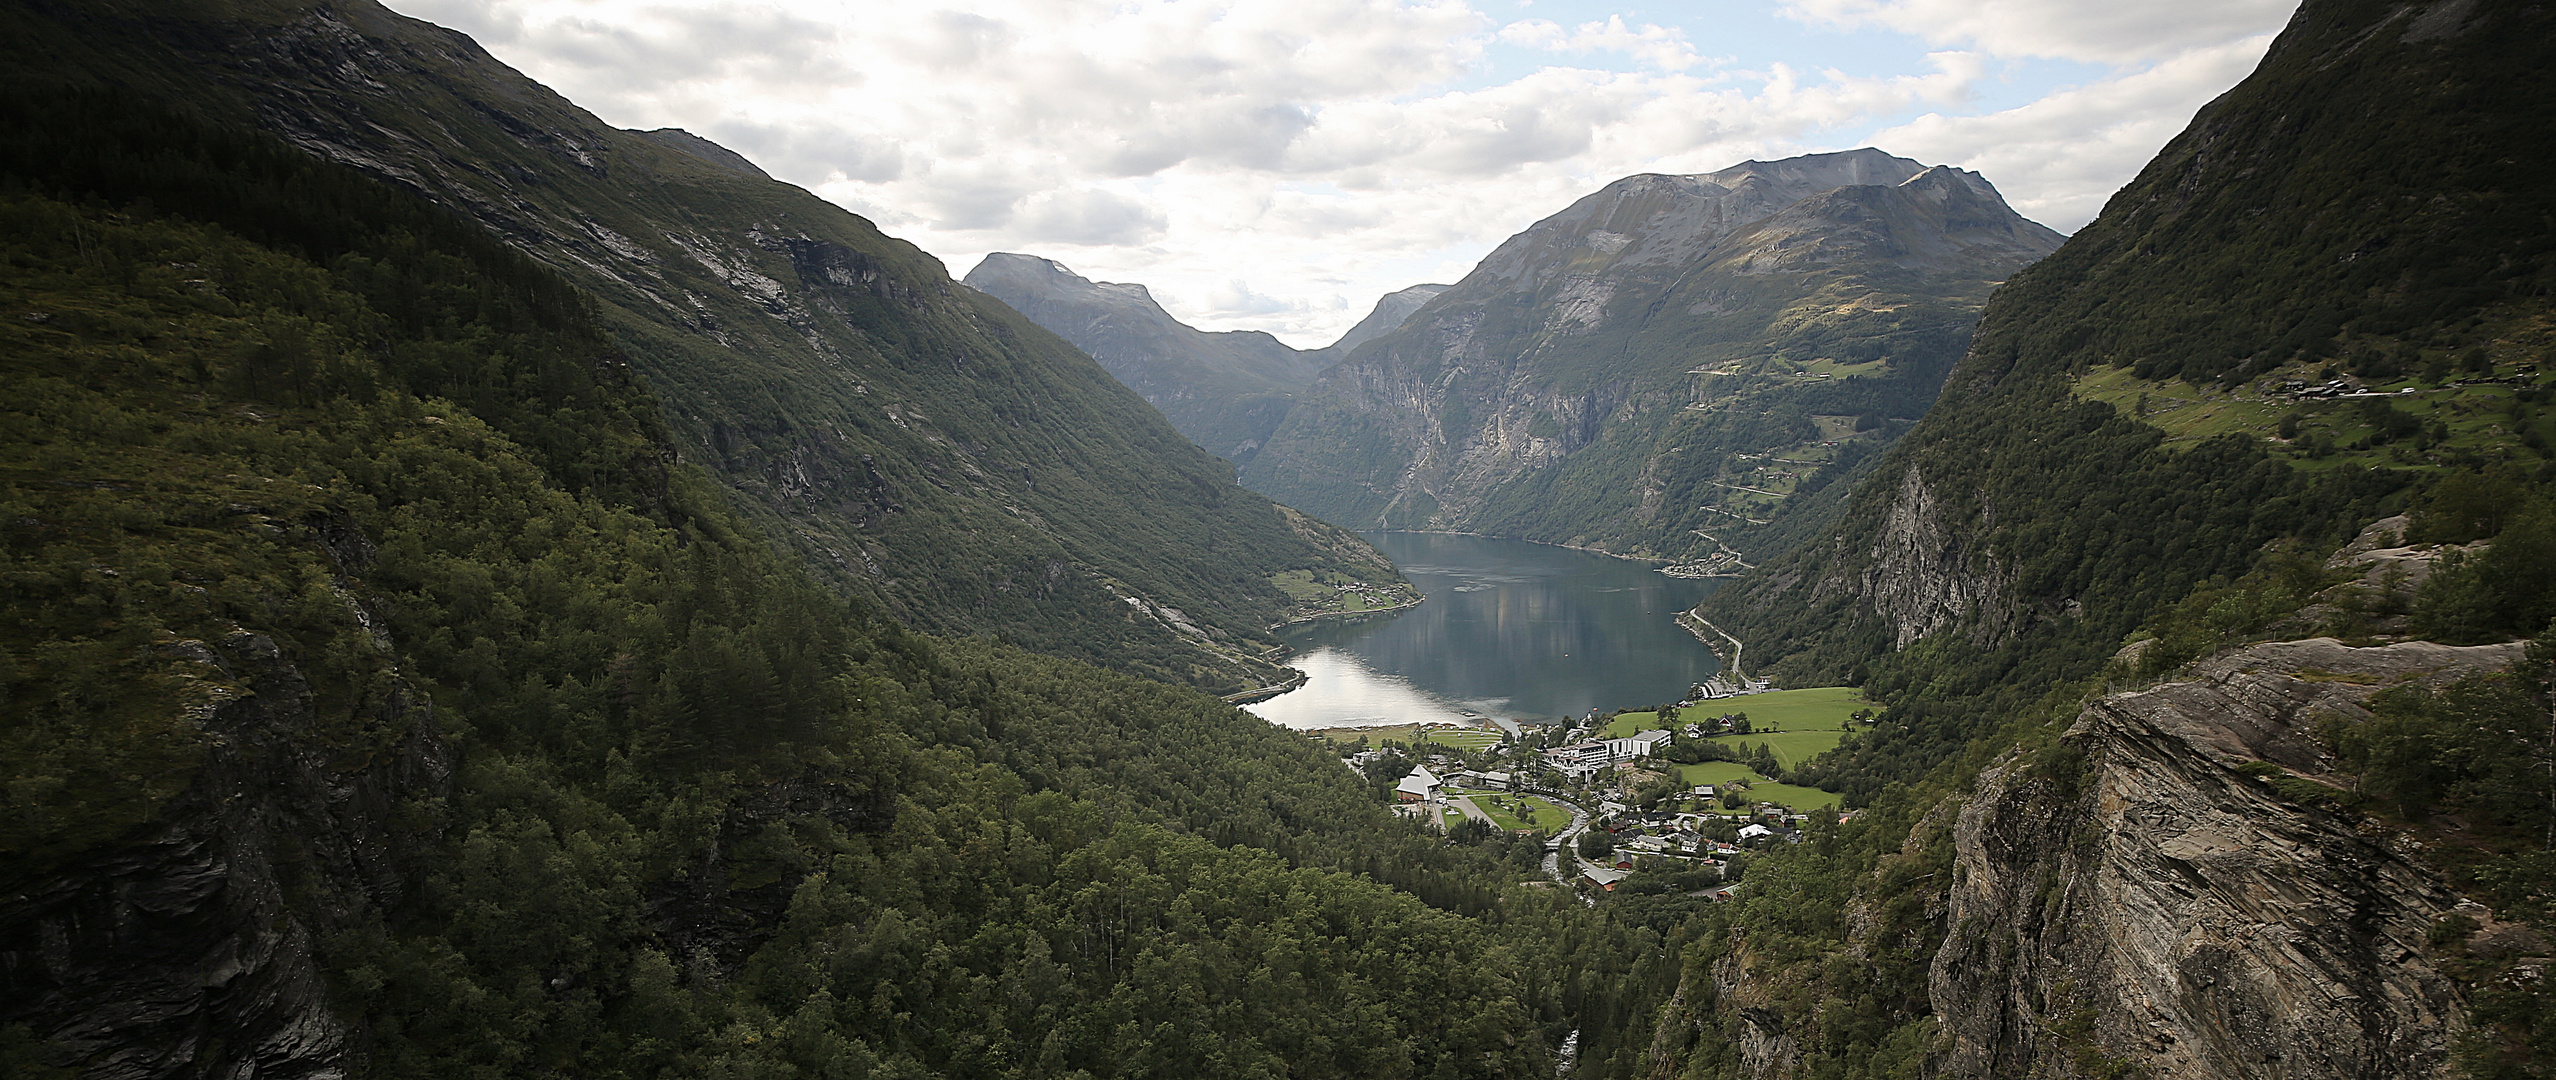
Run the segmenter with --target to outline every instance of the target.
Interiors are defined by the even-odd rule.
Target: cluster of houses
[[[1700,836],[1703,815],[1676,815],[1660,814],[1620,820],[1608,828],[1617,838],[1614,853],[1600,862],[1580,861],[1580,878],[1599,890],[1612,892],[1618,883],[1633,874],[1638,860],[1645,857],[1679,860],[1699,869],[1707,865],[1726,873],[1731,860],[1748,842],[1777,834],[1766,826],[1753,823],[1743,828],[1739,844],[1712,840]],[[1724,900],[1736,897],[1737,883],[1705,889],[1708,898]]]
[[[1616,837],[1612,855],[1598,863],[1563,855],[1578,866],[1583,887],[1610,892],[1645,858],[1722,869],[1743,847],[1798,840],[1811,817],[1772,802],[1757,802],[1744,813],[1734,843],[1708,839],[1702,834],[1708,825],[1726,826],[1735,815],[1717,812],[1635,812],[1623,802],[1608,799],[1596,808],[1595,825]],[[1643,759],[1660,755],[1674,739],[1670,730],[1654,729],[1619,737],[1590,739],[1541,751],[1539,764],[1579,781],[1610,768],[1632,769]],[[1394,796],[1406,812],[1436,820],[1434,809],[1444,805],[1450,787],[1479,791],[1519,791],[1524,775],[1490,770],[1437,770],[1419,763],[1397,782]],[[1735,687],[1717,678],[1695,687],[1695,699],[1679,705],[1763,690],[1763,681],[1753,679]],[[1694,718],[1682,726],[1686,736],[1698,738],[1733,727],[1734,716]],[[1364,748],[1347,759],[1352,768],[1363,768],[1390,751]],[[1732,899],[1739,886],[1734,882],[1689,894],[1716,899]],[[1709,803],[1725,794],[1718,785],[1695,785],[1688,794]]]
[[[1748,847],[1767,843],[1798,841],[1811,818],[1776,804],[1758,803],[1751,814],[1749,823],[1739,828],[1736,843],[1706,839],[1701,831],[1708,822],[1727,819],[1720,815],[1686,812],[1625,813],[1613,803],[1605,807],[1615,815],[1605,827],[1617,838],[1613,855],[1601,863],[1581,862],[1581,878],[1605,892],[1633,873],[1638,859],[1648,857],[1681,861],[1698,868],[1708,864],[1725,874],[1732,857]],[[1694,894],[1717,900],[1734,899],[1740,886],[1734,883],[1712,887]],[[1710,796],[1710,784],[1697,790]]]

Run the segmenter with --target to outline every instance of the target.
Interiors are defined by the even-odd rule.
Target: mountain
[[[1346,358],[1360,346],[1396,328],[1428,302],[1452,286],[1423,284],[1385,294],[1370,312],[1334,343],[1310,354],[1323,357],[1313,365],[1317,373]]]
[[[1855,682],[1887,707],[1874,729],[1785,777],[1844,792],[1856,820],[1749,868],[1746,899],[1701,933],[1654,1043],[1661,1075],[1847,1075],[2377,1077],[2545,1075],[2556,1043],[2556,999],[2540,976],[2556,949],[2556,757],[2548,743],[2556,665],[2556,468],[2544,406],[2556,383],[2544,360],[2556,314],[2556,180],[2526,152],[2556,134],[2556,91],[2533,75],[2556,60],[2556,15],[2527,5],[2308,0],[2246,81],[2203,109],[2090,224],[1996,293],[1935,408],[1872,469],[1826,526],[1699,609],[1785,680]]]
[[[825,577],[922,629],[995,634],[1036,649],[1231,692],[1277,679],[1270,626],[1307,614],[1280,584],[1315,574],[1394,584],[1389,564],[1359,541],[1232,485],[1230,467],[1194,447],[1072,346],[976,291],[958,287],[930,256],[797,188],[765,179],[734,155],[688,133],[619,131],[495,61],[466,37],[365,4],[324,5],[265,0],[215,10],[180,4],[18,7],[8,13],[11,86],[112,85],[261,129],[446,206],[564,275],[600,304],[598,320],[664,401],[676,454],[708,465],[757,525],[811,559]]]
[[[208,86],[180,99],[100,76],[0,93],[0,558],[0,1075],[13,1078],[915,1076],[1551,1076],[1569,1046],[1586,1076],[1631,1080],[1664,962],[1658,939],[1555,893],[1518,888],[1545,853],[1534,837],[1424,827],[1329,749],[1194,690],[976,638],[928,638],[834,585],[679,446],[679,424],[612,322],[625,314],[468,216],[270,134]],[[82,48],[13,7],[10,46],[76,58]],[[128,27],[233,42],[193,18]]]
[[[1980,648],[1978,664],[2058,663],[2036,676],[2059,682],[2096,671],[2141,621],[2210,577],[2240,577],[2277,541],[2333,548],[2444,470],[2526,478],[2542,466],[2548,430],[2537,408],[2552,239],[2540,216],[2556,203],[2556,182],[2509,156],[2549,130],[2548,109],[2495,91],[2476,72],[2525,69],[2471,29],[2512,15],[2450,18],[2439,5],[2420,27],[2396,28],[2378,7],[2311,4],[2254,77],[2206,109],[2060,251],[2001,289],[1970,353],[1927,418],[1854,494],[1836,527],[1707,605],[1780,678],[1891,680],[1929,640],[1958,637]]]
[[[1246,484],[1315,514],[1358,527],[1456,529],[1690,561],[1713,573],[1734,569],[1785,504],[1813,498],[1925,411],[1987,297],[2008,275],[2059,246],[2058,235],[2015,214],[1979,175],[1862,150],[1740,165],[1698,176],[1637,175],[1615,182],[1507,240],[1452,289],[1324,374],[1244,472]]]
[[[1234,461],[1247,460],[1316,371],[1301,353],[1258,330],[1214,333],[1192,328],[1167,313],[1141,284],[1093,283],[1054,261],[1032,256],[993,252],[966,274],[965,283],[998,299],[1091,355],[1107,371],[1158,408],[1172,425],[1203,448]]]
[[[1180,322],[1161,307],[1142,284],[1093,283],[1051,259],[1008,253],[991,253],[964,277],[965,283],[996,298],[1090,354],[1103,368],[1159,408],[1178,430],[1203,447],[1241,466],[1253,457],[1313,377],[1357,344],[1391,329],[1444,286],[1423,285],[1389,294],[1338,343],[1324,349],[1299,351],[1259,331],[1206,332]]]

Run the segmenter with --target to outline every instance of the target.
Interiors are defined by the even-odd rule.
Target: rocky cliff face
[[[1903,648],[1930,633],[1977,615],[1991,634],[2006,622],[2001,609],[2010,580],[1992,554],[1976,551],[1964,539],[1977,529],[1956,527],[1971,523],[1946,521],[1948,510],[1927,486],[1919,470],[1911,466],[1891,500],[1861,574],[1853,579],[1854,591],[1891,628],[1894,648]],[[1814,592],[1814,602],[1830,599],[1830,594]]]
[[[1977,175],[1864,150],[1742,165],[1696,176],[1641,175],[1618,181],[1512,238],[1419,314],[1322,376],[1245,474],[1246,482],[1287,502],[1356,526],[1454,528],[1738,565],[1730,539],[1765,525],[1788,499],[1815,494],[1927,407],[1987,293],[2007,275],[2057,247],[2059,236],[2014,214]]]
[[[331,745],[308,737],[316,729],[346,730],[345,721],[323,717],[299,668],[265,635],[242,630],[215,642],[179,641],[162,646],[200,669],[199,678],[230,688],[196,716],[209,746],[189,789],[141,834],[39,876],[11,882],[0,900],[0,1025],[23,1024],[92,1080],[183,1077],[334,1078],[360,1074],[361,1041],[333,1009],[316,955],[320,938],[386,915],[417,880],[416,860],[435,836],[432,807],[449,789],[453,759],[424,701],[402,686],[358,722],[371,748]]]
[[[2448,647],[2422,641],[2362,649],[2320,639],[2257,645],[2203,662],[2179,681],[2093,703],[2066,736],[2070,754],[1992,769],[1960,816],[1946,940],[1932,962],[1932,999],[1948,1039],[1943,1075],[1991,1077],[2086,1075],[2124,1066],[2157,1076],[2394,1078],[2440,1075],[2464,1008],[2456,984],[2435,966],[2426,932],[2462,902],[2417,855],[2347,817],[2287,799],[2262,777],[2287,772],[2291,783],[2349,784],[2311,733],[2321,721],[2367,719],[2364,701],[2382,686],[2442,682],[2512,664],[2520,646]]]

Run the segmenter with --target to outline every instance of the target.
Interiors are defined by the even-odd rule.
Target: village
[[[1777,691],[1758,680],[1724,680],[1717,675],[1675,703],[1585,716],[1562,724],[1501,724],[1498,729],[1447,724],[1415,725],[1343,738],[1344,762],[1382,789],[1388,782],[1400,812],[1431,827],[1462,835],[1461,830],[1497,831],[1544,839],[1546,888],[1571,888],[1594,902],[1641,874],[1654,890],[1664,884],[1691,897],[1727,901],[1739,895],[1749,853],[1800,840],[1815,820],[1847,821],[1833,793],[1781,782],[1788,772],[1873,723],[1877,712],[1848,687]]]

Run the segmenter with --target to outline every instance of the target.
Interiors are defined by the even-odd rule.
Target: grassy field
[[[1317,733],[1335,742],[1350,744],[1376,745],[1386,741],[1396,741],[1408,744],[1416,740],[1436,743],[1466,750],[1480,749],[1498,744],[1504,733],[1492,728],[1468,728],[1424,727],[1416,723],[1386,726],[1322,729]]]
[[[1813,788],[1770,782],[1752,783],[1748,793],[1753,800],[1777,803],[1798,811],[1802,811],[1835,806],[1841,797],[1837,794]]]
[[[1503,739],[1503,733],[1497,730],[1480,728],[1439,728],[1430,730],[1423,741],[1437,743],[1465,750],[1480,750],[1496,745]]]
[[[1318,577],[1311,569],[1286,570],[1270,576],[1268,580],[1306,610],[1334,611],[1350,614],[1405,606],[1412,598],[1394,589],[1341,589],[1340,585],[1353,583],[1355,579],[1337,572],[1329,572]]]
[[[1568,825],[1571,816],[1569,812],[1541,798],[1505,793],[1481,793],[1473,796],[1473,803],[1505,830],[1532,830],[1553,834]]]
[[[1848,732],[1832,729],[1824,730],[1812,729],[1713,737],[1710,741],[1737,749],[1745,746],[1762,743],[1768,746],[1780,764],[1788,771],[1805,761],[1836,746]]]
[[[1799,812],[1836,805],[1839,795],[1813,788],[1777,783],[1766,779],[1745,765],[1731,762],[1708,762],[1679,767],[1685,782],[1690,785],[1708,784],[1725,785],[1738,780],[1748,781],[1750,800],[1778,803]]]
[[[2429,379],[2413,369],[2395,378],[2356,380],[2380,395],[2348,399],[2300,400],[2266,389],[2288,379],[2317,383],[2330,375],[2315,362],[2296,362],[2240,387],[2198,386],[2176,380],[2139,380],[2129,368],[2097,367],[2079,375],[2071,390],[2080,399],[2104,402],[2167,433],[2167,449],[2189,448],[2217,435],[2238,434],[2266,441],[2298,469],[2321,470],[2437,465],[2461,450],[2488,450],[2508,444],[2515,434],[2514,387],[2496,384],[2457,385],[2472,376],[2520,377],[2542,386],[2547,380],[2526,348],[2500,348],[2489,373],[2447,369],[2449,350],[2427,350],[2414,366],[2442,365]],[[2409,439],[2377,443],[2369,418],[2390,408],[2408,414],[2442,439],[2438,446],[2426,451]],[[2542,412],[2528,421],[2544,439],[2554,430]],[[2296,437],[2281,439],[2279,430],[2284,417],[2294,418]],[[2312,453],[2316,444],[2332,448]]]
[[[1604,737],[1627,737],[1641,731],[1660,727],[1656,711],[1643,710],[1620,713],[1612,720],[1604,731]]]
[[[1686,783],[1690,786],[1705,784],[1722,785],[1738,780],[1747,780],[1753,783],[1764,781],[1753,769],[1741,763],[1716,761],[1678,766]]]
[[[1699,703],[1685,711],[1697,716],[1715,716],[1731,713],[1746,713],[1754,730],[1805,731],[1824,729],[1833,735],[1842,730],[1840,726],[1854,711],[1875,706],[1863,699],[1857,689],[1850,687],[1824,687],[1772,692]],[[1623,737],[1660,726],[1656,712],[1636,711],[1619,714],[1606,730],[1610,737]]]

